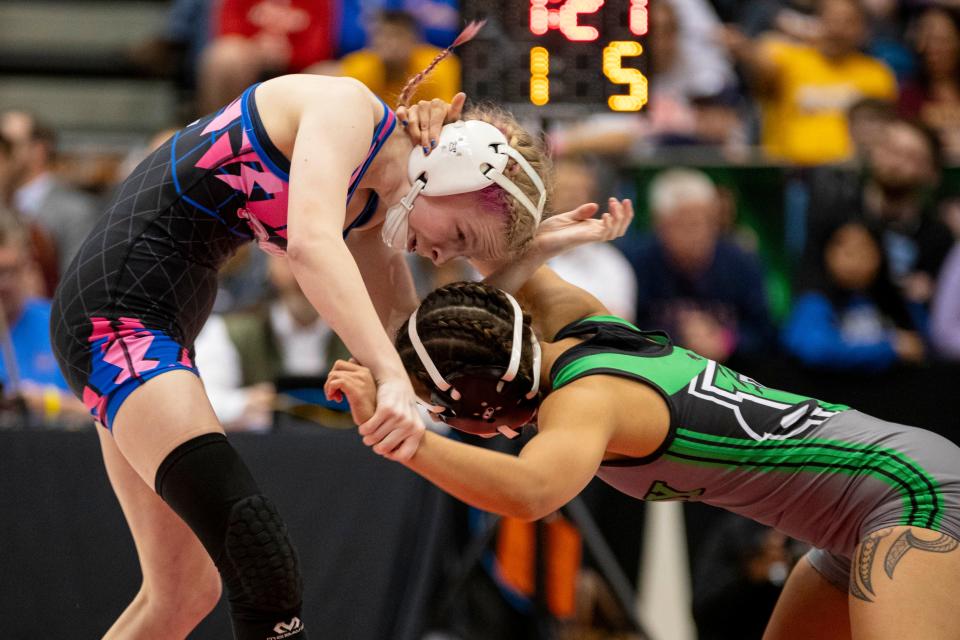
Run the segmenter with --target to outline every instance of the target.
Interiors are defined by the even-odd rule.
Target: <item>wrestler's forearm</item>
[[[511,261],[492,263],[477,261],[472,261],[473,266],[484,276],[484,283],[515,295],[537,270],[546,263],[547,257],[536,251],[532,250]]]
[[[415,454],[405,465],[446,492],[474,507],[497,514],[527,520],[535,520],[543,515],[537,488],[543,485],[536,473],[526,461],[514,456],[488,450],[462,443],[428,431]]]

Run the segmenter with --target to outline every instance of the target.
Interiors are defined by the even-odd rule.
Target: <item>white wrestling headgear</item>
[[[453,122],[443,127],[437,147],[428,155],[424,155],[422,149],[414,148],[409,156],[408,175],[412,185],[410,190],[402,200],[388,209],[381,233],[383,241],[392,248],[405,249],[408,235],[408,217],[416,199],[421,193],[430,196],[452,195],[477,191],[495,183],[504,189],[521,203],[534,219],[535,227],[539,225],[546,199],[546,190],[541,178],[527,160],[509,144],[504,134],[493,125],[479,120]],[[517,162],[540,192],[536,205],[504,172],[510,158]]]
[[[532,382],[529,389],[518,388],[513,382],[519,370],[522,352],[523,312],[513,295],[503,291],[513,310],[513,327],[510,358],[507,366],[467,366],[446,376],[440,373],[419,336],[417,328],[417,309],[409,318],[407,330],[413,347],[434,385],[431,391],[431,405],[417,400],[433,414],[457,429],[477,435],[489,436],[498,433],[514,439],[519,433],[519,429],[532,421],[538,406],[537,398],[540,384],[541,350],[539,343],[531,330],[532,362]]]

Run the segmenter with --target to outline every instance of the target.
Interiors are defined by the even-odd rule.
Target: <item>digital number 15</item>
[[[640,70],[622,66],[623,58],[640,56],[643,52],[642,45],[633,41],[612,41],[604,48],[602,56],[602,69],[605,76],[613,83],[629,85],[629,92],[625,95],[621,94],[613,95],[608,98],[608,107],[614,111],[638,111],[648,102],[648,80]],[[549,52],[546,48],[537,46],[530,49],[530,100],[534,105],[543,106],[550,101],[550,81],[549,77],[550,61]]]

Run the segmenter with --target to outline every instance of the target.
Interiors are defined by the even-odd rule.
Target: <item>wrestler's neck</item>
[[[406,133],[398,126],[390,136],[374,159],[369,170],[358,186],[364,189],[371,189],[377,192],[383,205],[370,226],[375,226],[383,215],[384,209],[399,202],[409,191],[411,184],[407,175],[408,160],[412,146]]]
[[[582,342],[579,338],[572,337],[553,342],[540,341],[542,355],[541,364],[541,388],[545,391],[549,391],[552,387],[550,373],[556,360],[573,347]]]

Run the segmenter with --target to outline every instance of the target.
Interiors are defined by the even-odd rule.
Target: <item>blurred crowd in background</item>
[[[595,293],[615,313],[648,328],[666,329],[676,342],[719,361],[783,354],[797,367],[872,375],[893,369],[960,359],[960,60],[960,5],[954,0],[652,0],[647,45],[651,100],[641,114],[603,114],[573,122],[551,122],[544,131],[555,155],[557,213],[611,195],[635,198],[639,215],[634,230],[615,245],[588,246],[557,259],[552,265],[563,277]],[[226,104],[253,82],[288,72],[354,76],[392,105],[407,78],[426,66],[461,28],[456,0],[172,0],[154,36],[126,51],[124,63],[145,76],[164,78],[176,88],[178,118],[171,130]],[[57,128],[28,110],[12,108],[0,113],[0,370],[7,400],[33,424],[88,425],[84,409],[69,392],[51,354],[47,332],[51,296],[61,273],[127,173],[172,132],[167,129],[123,151],[64,148]],[[344,349],[305,299],[285,263],[248,247],[225,270],[215,313],[197,343],[197,361],[215,408],[229,430],[267,430],[280,403],[275,381],[284,376],[321,376]],[[761,528],[736,538],[756,543],[726,550],[708,544],[732,569],[729,578],[760,586],[781,581],[787,542]],[[459,90],[461,67],[454,55],[440,64],[416,97],[450,99]],[[411,258],[420,291],[473,275],[463,263],[435,265]],[[726,590],[714,586],[699,615],[724,617]],[[715,628],[737,630],[727,620]]]

